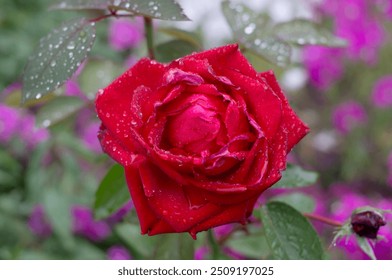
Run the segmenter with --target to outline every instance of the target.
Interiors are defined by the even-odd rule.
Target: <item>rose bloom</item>
[[[161,64],[147,58],[142,59],[105,89],[98,92],[96,103],[97,114],[102,121],[99,137],[103,150],[124,167],[128,185],[140,223],[142,233],[151,235],[175,232],[188,232],[195,238],[197,233],[213,227],[235,222],[246,223],[260,194],[281,178],[281,171],[285,169],[287,154],[299,140],[305,136],[309,129],[292,111],[272,71],[258,74],[234,44],[183,57],[168,64]]]

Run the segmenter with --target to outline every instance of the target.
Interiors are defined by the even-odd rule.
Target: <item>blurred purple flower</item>
[[[371,13],[371,9],[374,4],[374,0],[347,0],[343,1],[339,0],[327,0],[329,1],[324,1],[321,7],[321,11],[330,16],[334,19],[335,29],[335,34],[340,37],[346,39],[348,42],[348,46],[345,50],[348,57],[354,60],[362,60],[368,63],[375,63],[377,60],[377,56],[380,48],[384,42],[385,38],[385,30],[384,30],[381,22]]]
[[[107,259],[112,260],[131,260],[132,258],[129,252],[128,251],[125,247],[119,245],[115,245],[115,246],[110,247],[107,252]]]
[[[38,144],[46,140],[50,136],[47,130],[43,128],[37,128],[35,125],[35,118],[32,114],[25,113],[21,110],[10,107],[0,103],[0,142],[5,143],[9,142],[15,137],[20,138],[24,143],[28,149],[32,149]]]
[[[36,235],[43,238],[50,236],[52,233],[52,229],[45,215],[44,209],[42,205],[36,205],[33,209],[29,217],[28,224],[28,226],[31,232]]]
[[[388,75],[379,79],[374,85],[372,92],[372,101],[374,105],[375,106],[379,108],[384,108],[391,107],[392,105],[392,75]]]
[[[20,121],[21,117],[19,111],[15,109],[2,104],[0,104],[0,142],[4,143],[5,142],[9,142],[12,138],[18,131]]]
[[[202,260],[207,259],[210,252],[209,247],[205,246],[204,246],[197,248],[194,253],[194,259],[197,260]]]
[[[79,205],[74,205],[71,210],[73,218],[73,229],[74,233],[84,236],[93,241],[100,241],[104,239],[109,235],[111,231],[109,226],[106,222],[102,221],[96,221],[94,220],[92,211],[87,207]]]
[[[342,60],[344,53],[341,49],[323,47],[321,46],[311,46],[304,48],[303,55],[304,66],[308,69],[311,84],[320,90],[326,90],[330,88],[336,81],[340,79],[343,74],[343,65]]]
[[[123,220],[123,219],[131,210],[134,206],[132,200],[131,200],[128,202],[118,210],[111,216],[107,219],[107,222],[111,225],[115,224]]]
[[[98,137],[97,136],[100,124],[97,122],[92,122],[88,124],[81,130],[80,134],[82,141],[87,148],[92,151],[98,153],[102,151],[101,146],[99,143]]]
[[[215,237],[219,239],[220,238],[227,236],[234,228],[234,224],[228,224],[224,225],[213,228],[213,230]]]
[[[111,21],[109,28],[109,43],[114,50],[123,50],[135,47],[142,41],[143,37],[143,29],[141,21],[137,20],[131,21],[127,19],[118,19]]]
[[[363,106],[359,103],[355,101],[347,101],[340,104],[335,107],[332,113],[332,121],[334,126],[341,134],[346,134],[351,131],[354,127],[367,121],[367,114]]]

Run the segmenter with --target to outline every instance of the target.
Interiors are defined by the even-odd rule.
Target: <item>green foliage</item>
[[[35,52],[30,58],[25,70],[23,80],[23,91],[22,102],[32,99],[39,99],[44,95],[59,87],[63,83],[72,76],[90,51],[95,38],[95,24],[83,19],[79,20],[63,23],[61,27],[55,29],[45,37],[41,39],[38,47]]]
[[[260,213],[267,239],[272,251],[272,255],[277,259],[291,259],[295,260],[310,259],[323,259],[324,255],[320,240],[317,234],[307,219],[296,210],[287,204],[280,202],[270,202],[261,208],[261,213]]]
[[[180,40],[171,40],[173,41],[166,42],[161,44],[156,47],[156,59],[161,62],[169,62],[173,60],[190,54],[195,51],[197,51],[197,48],[192,44],[186,41]]]
[[[286,170],[282,172],[282,178],[272,187],[275,188],[284,188],[282,189],[288,188],[305,187],[313,184],[316,183],[317,179],[318,179],[318,175],[316,172],[310,171],[305,170],[298,166],[289,164],[286,169]]]
[[[289,205],[294,208],[298,211],[302,213],[311,213],[314,211],[316,204],[315,200],[310,196],[299,192],[295,192],[293,193],[280,195],[273,198],[271,199],[274,201],[278,201],[283,202]]]
[[[129,201],[130,197],[126,182],[125,180],[123,167],[119,165],[114,165],[108,172],[101,182],[96,193],[94,206],[95,216],[98,219],[102,219],[107,217],[111,215],[128,201]]]
[[[51,100],[42,106],[37,114],[36,118],[36,122],[38,126],[44,127],[48,127],[62,121],[80,111],[84,105],[84,101],[77,97],[69,96],[60,96]]]
[[[291,58],[292,48],[291,44],[300,45],[322,45],[340,47],[345,46],[345,41],[334,36],[326,29],[312,22],[302,19],[297,19],[292,21],[274,25],[270,18],[266,15],[257,13],[246,6],[241,4],[236,4],[229,0],[222,1],[222,11],[233,32],[234,38],[240,42],[246,49],[262,57],[268,61],[283,67],[289,65]]]

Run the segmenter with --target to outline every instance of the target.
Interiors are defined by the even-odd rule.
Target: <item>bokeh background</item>
[[[97,219],[93,212],[94,197],[101,180],[113,162],[103,154],[96,136],[99,125],[93,103],[95,93],[146,54],[143,22],[140,18],[130,19],[111,19],[97,23],[97,40],[88,59],[71,79],[52,95],[64,94],[85,101],[81,107],[79,102],[72,103],[67,111],[54,115],[50,107],[43,110],[45,99],[20,106],[22,73],[28,58],[42,37],[63,21],[85,14],[80,12],[48,11],[51,0],[0,0],[0,255],[0,259],[108,259],[181,258],[164,251],[157,252],[153,250],[160,237],[141,237],[131,200],[109,218]],[[317,184],[296,191],[278,190],[266,191],[259,203],[272,199],[288,202],[302,212],[316,213],[344,223],[355,208],[368,205],[386,210],[392,207],[392,0],[253,0],[243,2],[255,10],[269,15],[276,23],[296,18],[307,18],[318,22],[349,43],[346,48],[334,48],[311,46],[294,49],[290,66],[281,69],[248,53],[248,57],[258,71],[274,69],[291,103],[300,116],[311,127],[311,132],[290,155],[290,161],[320,174]],[[165,27],[175,27],[194,32],[203,49],[214,47],[233,41],[231,31],[220,10],[220,1],[202,0],[197,1],[181,0],[181,4],[192,22],[175,22],[155,21],[156,44],[168,41],[168,34],[162,31]],[[246,230],[238,225],[221,226],[213,231],[221,247],[221,258],[248,259],[270,258],[264,238],[258,235],[260,225],[254,224]],[[332,244],[333,228],[314,221],[314,226],[322,238],[329,259],[368,259],[352,238]],[[387,224],[379,232],[384,237],[373,245],[378,259],[392,259],[392,217],[387,215]],[[212,259],[211,249],[203,233],[195,243],[196,250],[192,259]]]

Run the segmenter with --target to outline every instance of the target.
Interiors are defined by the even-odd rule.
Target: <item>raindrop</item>
[[[51,61],[50,65],[51,67],[55,67],[56,65],[56,61]]]
[[[302,45],[303,44],[305,43],[305,39],[303,38],[299,38],[298,40],[297,38],[297,43]]]
[[[42,124],[44,128],[45,127],[49,127],[51,123],[51,121],[49,120],[44,120]]]
[[[71,52],[68,54],[69,58],[72,58],[73,57],[73,53]]]
[[[74,41],[73,41],[69,42],[69,44],[67,45],[67,49],[71,50],[75,49],[75,47],[76,45]]]
[[[246,28],[245,26],[244,32],[249,35],[249,34],[253,33],[254,29],[255,31],[256,25],[253,23],[249,24]]]
[[[125,5],[124,5],[126,9],[130,8],[130,3],[125,3]]]
[[[255,39],[254,42],[255,45],[260,45],[261,44],[261,40],[259,39]]]

